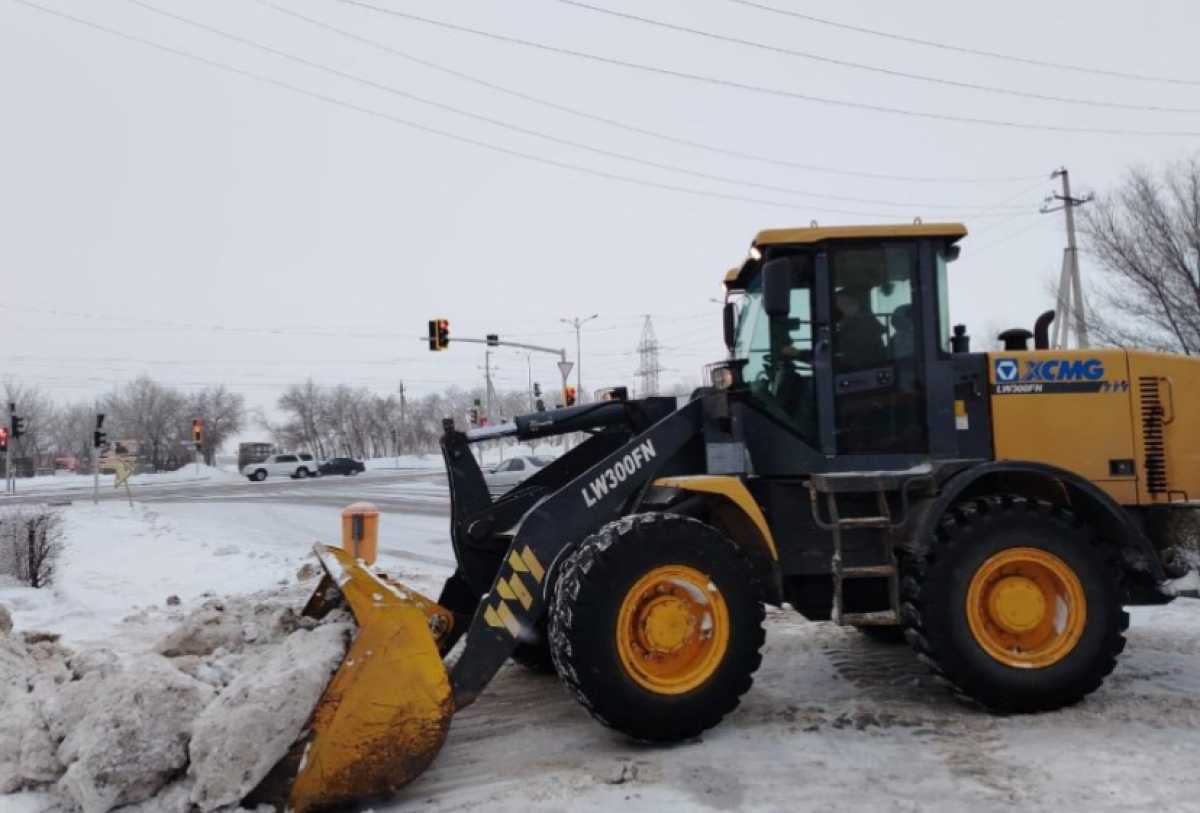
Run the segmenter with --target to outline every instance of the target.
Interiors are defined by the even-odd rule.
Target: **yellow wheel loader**
[[[725,338],[730,357],[711,368],[711,382],[680,406],[675,399],[611,397],[463,433],[447,420],[442,444],[452,499],[450,531],[458,566],[436,602],[391,582],[342,549],[319,549],[326,574],[306,613],[348,603],[359,624],[357,639],[321,701],[306,735],[259,791],[302,811],[395,792],[431,763],[456,711],[472,703],[508,658],[554,671],[598,721],[641,741],[673,741],[696,736],[736,708],[760,662],[765,604],[791,606],[806,617],[871,630],[876,637],[903,637],[958,693],[1000,713],[1048,710],[1076,702],[1100,685],[1124,647],[1128,605],[1166,603],[1184,569],[1167,529],[1200,489],[1200,426],[1186,418],[1200,399],[1200,365],[1173,355],[1117,350],[1065,350],[1048,347],[1049,313],[1032,330],[1008,330],[1002,352],[971,352],[965,328],[950,323],[947,272],[967,231],[957,223],[771,230],[758,234],[744,263],[726,275]],[[470,444],[500,437],[532,439],[582,431],[587,439],[499,499],[491,499]]]

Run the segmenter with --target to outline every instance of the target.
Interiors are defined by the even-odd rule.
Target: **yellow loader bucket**
[[[379,577],[344,549],[318,545],[315,550],[327,574],[304,612],[322,615],[336,588],[349,604],[359,628],[345,659],[319,701],[306,732],[252,799],[277,802],[286,799],[287,808],[297,813],[392,794],[422,773],[442,748],[454,709],[450,683],[432,629],[441,637],[453,623],[453,616],[434,602],[402,586]]]

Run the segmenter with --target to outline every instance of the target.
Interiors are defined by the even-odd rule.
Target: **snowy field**
[[[994,717],[962,704],[933,682],[906,648],[870,643],[853,631],[808,622],[787,611],[770,611],[764,664],[738,712],[699,740],[667,748],[635,745],[595,723],[551,678],[506,666],[476,704],[455,717],[447,745],[430,770],[394,801],[373,806],[375,811],[426,810],[626,810],[1021,811],[1200,811],[1200,602],[1180,601],[1168,607],[1134,610],[1128,646],[1117,670],[1101,690],[1069,710],[1026,717]],[[139,656],[212,596],[254,593],[300,604],[313,582],[296,578],[313,542],[337,540],[339,512],[329,508],[199,503],[130,506],[116,502],[65,508],[69,543],[58,587],[41,591],[9,586],[0,588],[0,602],[11,611],[16,633],[37,630],[59,633],[69,649],[105,646],[127,660]],[[381,527],[381,565],[415,588],[435,596],[452,560],[443,517],[385,513]],[[0,798],[3,813],[30,813],[61,809],[50,794],[24,793]]]

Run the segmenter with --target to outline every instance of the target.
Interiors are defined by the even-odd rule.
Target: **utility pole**
[[[485,350],[485,416],[490,424],[492,416],[492,398],[493,388],[491,375],[490,360],[491,350]]]
[[[1062,178],[1062,195],[1054,194],[1048,197],[1039,211],[1046,213],[1064,210],[1067,235],[1067,246],[1064,250],[1056,303],[1057,316],[1053,327],[1052,346],[1059,348],[1068,348],[1073,330],[1076,347],[1083,349],[1089,348],[1089,340],[1079,266],[1074,215],[1074,209],[1092,201],[1095,195],[1090,194],[1083,198],[1072,197],[1070,189],[1069,172],[1065,166],[1051,173],[1051,179]],[[1050,206],[1053,200],[1062,201],[1060,206]]]
[[[576,360],[576,373],[577,379],[576,386],[578,393],[578,398],[581,403],[587,400],[582,383],[581,333],[582,325],[599,317],[595,313],[585,318],[575,317],[569,319],[561,317],[560,321],[566,324],[573,326],[576,334],[577,351]],[[566,382],[564,377],[564,387]]]
[[[16,403],[9,402],[9,426],[8,441],[6,447],[6,482],[6,493],[16,495],[15,480],[12,464],[12,453],[13,447],[20,434],[18,430],[16,416]]]
[[[396,455],[396,468],[400,469],[400,443],[405,436],[407,424],[406,413],[406,395],[404,382],[400,380],[399,385],[400,411],[400,429],[399,436],[393,438],[394,451]]]
[[[532,365],[532,353],[527,353],[528,387],[529,404],[528,409],[531,414],[534,410],[534,406],[535,398],[533,390]]]

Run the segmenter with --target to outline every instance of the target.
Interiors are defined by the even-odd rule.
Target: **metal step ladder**
[[[899,567],[891,540],[885,537],[882,541],[886,563],[866,566],[846,566],[843,562],[843,532],[874,528],[893,528],[904,523],[904,517],[898,522],[893,518],[884,484],[875,482],[873,488],[864,488],[872,482],[867,478],[856,479],[849,475],[815,475],[810,479],[809,487],[813,518],[818,526],[831,532],[834,548],[831,561],[833,588],[832,620],[839,625],[872,626],[888,626],[899,624]],[[887,578],[890,609],[870,612],[848,613],[844,611],[844,584],[847,579]],[[878,514],[869,516],[842,517],[838,507],[837,494],[849,492],[864,493],[872,490],[876,494]],[[821,517],[819,494],[823,494],[827,519]]]

